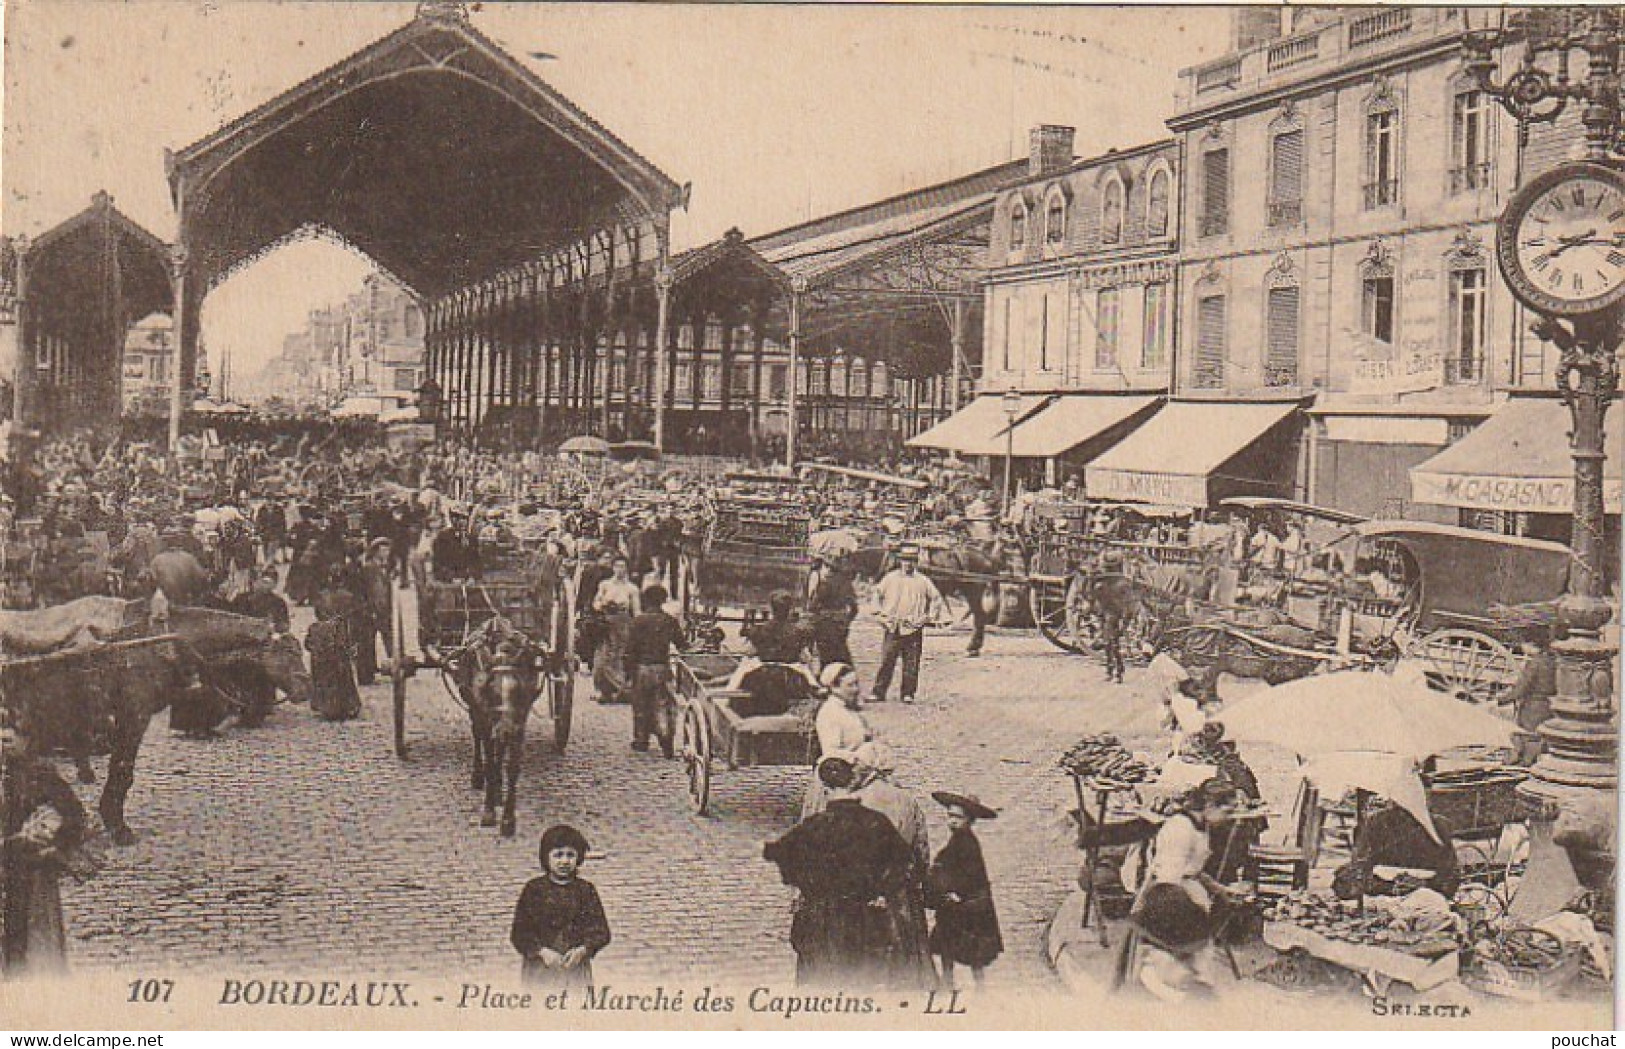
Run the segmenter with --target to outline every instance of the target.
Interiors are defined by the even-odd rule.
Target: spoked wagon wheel
[[[1405,654],[1423,663],[1429,683],[1473,703],[1495,703],[1513,686],[1519,675],[1518,660],[1507,647],[1489,636],[1472,630],[1447,628],[1429,634],[1413,643]]]
[[[1066,581],[1047,579],[1034,579],[1028,585],[1028,602],[1032,617],[1041,634],[1054,645],[1066,651],[1081,654],[1088,650],[1086,617],[1071,599],[1071,589]]]
[[[548,674],[549,685],[552,691],[553,735],[553,744],[555,752],[561,755],[565,753],[571,734],[573,715],[574,675],[566,668],[561,672]]]
[[[691,802],[697,814],[707,815],[711,787],[712,763],[711,744],[702,712],[696,704],[690,703],[683,706],[680,713],[680,753],[684,763]]]

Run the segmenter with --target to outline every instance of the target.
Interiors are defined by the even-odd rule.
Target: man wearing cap
[[[479,574],[477,546],[468,529],[468,514],[466,510],[456,509],[451,512],[449,523],[439,531],[434,540],[431,556],[435,579],[441,582],[452,582],[477,578]]]
[[[883,703],[899,658],[902,662],[901,697],[906,704],[916,700],[923,649],[923,631],[925,626],[942,618],[945,607],[942,596],[933,582],[917,570],[920,555],[919,546],[905,543],[898,552],[898,565],[881,580],[876,589],[879,615],[884,631],[881,661],[871,696],[871,702]]]

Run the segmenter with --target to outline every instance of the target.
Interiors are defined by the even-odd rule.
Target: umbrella
[[[570,438],[562,443],[559,448],[560,453],[599,456],[604,456],[608,454],[610,449],[608,442],[601,438],[589,435],[582,435]]]
[[[809,551],[814,555],[841,556],[855,552],[861,547],[861,540],[857,533],[848,528],[835,528],[814,533],[808,537]]]
[[[1227,707],[1222,718],[1230,738],[1277,744],[1306,757],[1349,751],[1381,752],[1416,761],[1461,746],[1508,746],[1511,741],[1514,723],[1430,689],[1413,676],[1396,676],[1376,671],[1349,670],[1308,677],[1259,691]]]

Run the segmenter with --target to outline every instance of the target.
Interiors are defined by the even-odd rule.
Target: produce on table
[[[1059,761],[1060,767],[1076,776],[1088,779],[1105,780],[1126,784],[1135,784],[1147,782],[1155,778],[1158,770],[1151,762],[1129,751],[1114,734],[1099,733],[1086,736],[1068,750]]]
[[[1267,921],[1284,922],[1307,929],[1327,938],[1353,944],[1377,946],[1424,957],[1437,957],[1457,949],[1460,921],[1454,914],[1396,914],[1368,903],[1363,912],[1359,902],[1340,900],[1299,890],[1271,902],[1263,903],[1263,916]]]

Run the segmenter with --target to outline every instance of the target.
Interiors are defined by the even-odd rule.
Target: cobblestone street
[[[519,837],[507,842],[479,825],[479,798],[468,786],[469,741],[465,718],[430,670],[412,682],[409,704],[410,760],[400,763],[391,753],[388,684],[367,688],[365,716],[349,724],[321,723],[304,708],[283,706],[260,731],[236,730],[209,744],[179,740],[160,719],[147,736],[128,810],[140,840],[130,849],[108,851],[108,866],[94,881],[65,887],[73,964],[80,968],[151,965],[174,969],[216,965],[223,956],[241,969],[322,966],[347,971],[506,973],[518,969],[506,938],[512,905],[524,880],[536,873],[535,840],[550,821],[572,821],[604,855],[585,869],[602,894],[616,938],[595,967],[600,982],[634,983],[685,973],[729,981],[790,982],[794,958],[787,941],[791,893],[761,856],[761,844],[792,825],[809,772],[786,767],[718,773],[709,818],[691,812],[680,764],[628,751],[629,708],[592,703],[587,678],[578,679],[574,739],[563,757],[551,753],[546,721],[533,720],[520,792]],[[930,790],[974,791],[1004,814],[981,829],[1008,949],[989,974],[994,985],[1032,987],[1050,978],[1042,949],[1044,929],[1076,876],[1078,862],[1065,812],[1071,803],[1070,781],[1053,766],[1060,752],[1083,732],[1110,728],[1133,742],[1155,726],[1155,702],[1132,670],[1128,689],[1107,686],[1097,661],[1061,654],[1032,633],[994,633],[981,659],[963,658],[964,634],[946,633],[929,638],[921,703],[866,708],[872,725],[899,753],[898,781],[917,790],[929,812],[934,848],[947,834]],[[863,620],[854,638],[866,682],[875,664],[879,633]]]

